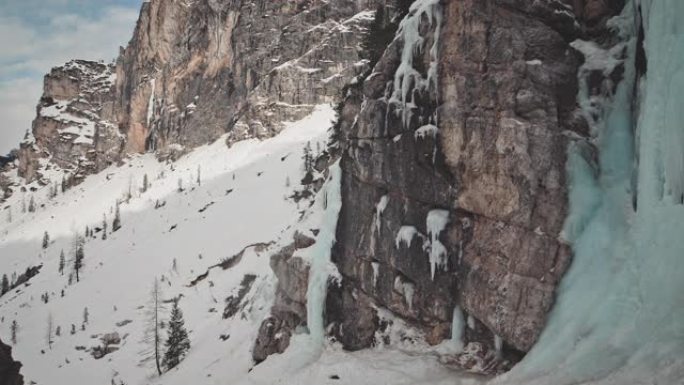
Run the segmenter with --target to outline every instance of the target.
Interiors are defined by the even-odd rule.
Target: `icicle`
[[[474,317],[471,315],[469,315],[467,319],[467,325],[469,329],[474,330],[476,326]]]
[[[385,196],[382,196],[376,207],[375,224],[375,228],[378,234],[380,233],[381,227],[381,221],[382,215],[387,206],[389,202],[389,196],[387,195],[383,195]]]
[[[404,281],[400,276],[396,276],[394,283],[394,290],[402,294],[409,309],[409,311],[413,311],[413,300],[415,291],[415,287],[412,283]]]
[[[431,268],[431,276],[434,281],[435,272],[437,267],[446,267],[446,260],[447,252],[446,248],[439,239],[439,236],[446,227],[449,221],[449,212],[445,210],[433,210],[428,213],[426,221],[426,225],[428,236],[430,239],[429,260]]]
[[[499,335],[495,335],[494,338],[494,344],[495,348],[496,356],[500,358],[502,357],[503,341],[501,337]]]
[[[412,245],[413,240],[416,236],[423,237],[423,235],[413,226],[402,226],[398,232],[395,238],[395,246],[398,250],[403,245],[408,248]]]
[[[376,288],[377,286],[377,282],[379,275],[379,263],[377,262],[372,262],[371,265],[373,272],[373,287]]]
[[[463,338],[465,326],[466,326],[463,314],[460,307],[456,305],[453,312],[452,322],[451,337],[451,341],[454,348],[458,351],[462,351],[464,346]]]

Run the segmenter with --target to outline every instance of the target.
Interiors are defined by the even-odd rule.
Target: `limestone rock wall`
[[[231,132],[231,141],[252,137],[268,137],[280,131],[280,121],[297,119],[310,112],[313,105],[337,100],[343,85],[363,69],[358,47],[360,32],[370,20],[368,10],[374,7],[374,1],[218,1],[197,1],[190,8],[177,1],[151,1],[144,6],[132,41],[122,53],[117,64],[117,115],[123,132],[127,134],[127,150],[135,152],[154,150],[161,152],[182,148],[191,148],[214,140],[226,132]]]
[[[123,140],[113,119],[113,105],[114,97],[111,91],[115,77],[112,65],[96,62],[74,60],[63,66],[54,68],[44,79],[44,92],[37,107],[37,115],[33,122],[31,131],[21,144],[19,155],[19,174],[30,181],[38,178],[40,169],[46,168],[48,159],[53,165],[72,171],[73,182],[118,161],[118,148],[122,145]]]
[[[532,347],[542,330],[554,300],[554,292],[571,259],[569,247],[562,240],[561,231],[568,207],[565,168],[567,141],[588,136],[587,124],[577,111],[577,71],[582,58],[568,43],[579,37],[607,35],[599,25],[622,8],[609,2],[597,12],[594,5],[567,1],[465,0],[461,1],[420,1],[364,85],[352,89],[342,108],[340,127],[343,179],[343,206],[338,227],[338,240],[333,257],[344,279],[340,287],[329,294],[328,321],[336,326],[334,334],[348,349],[359,349],[373,345],[380,322],[374,308],[380,305],[425,330],[429,342],[436,344],[451,336],[451,322],[456,311],[467,321],[463,340],[473,348],[465,351],[491,351],[503,360],[483,371],[499,370],[517,359]]]
[[[338,102],[343,86],[369,66],[361,59],[359,45],[365,28],[372,20],[374,7],[385,0],[290,0],[286,1],[200,0],[193,1],[153,0],[144,3],[132,38],[113,65],[81,61],[74,61],[55,69],[45,77],[44,93],[30,134],[21,146],[19,157],[19,174],[30,181],[39,179],[48,162],[69,172],[76,183],[86,175],[100,170],[132,153],[155,151],[160,157],[177,156],[229,133],[228,144],[247,138],[272,136],[281,130],[283,121],[296,120],[311,112],[314,104]]]

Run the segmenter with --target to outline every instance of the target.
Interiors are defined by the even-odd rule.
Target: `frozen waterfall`
[[[557,303],[538,343],[519,366],[506,376],[495,381],[500,384],[680,384],[684,375],[684,240],[682,233],[684,222],[684,107],[684,27],[679,18],[684,12],[684,3],[680,0],[639,0],[628,2],[622,15],[611,20],[612,25],[620,30],[627,48],[624,77],[612,99],[603,104],[601,118],[594,125],[599,164],[593,164],[585,154],[587,146],[581,143],[571,145],[569,151],[570,211],[563,235],[574,248],[574,261],[562,283]],[[644,29],[647,72],[639,79],[635,66],[637,34],[642,19]],[[593,65],[591,52],[579,41],[574,44],[587,56],[587,65]],[[584,107],[593,103],[585,103],[587,95],[580,95],[579,101]]]

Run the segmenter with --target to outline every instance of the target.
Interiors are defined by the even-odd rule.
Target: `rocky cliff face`
[[[13,360],[11,353],[12,349],[0,340],[0,385],[23,385],[23,377],[20,373],[21,363]]]
[[[21,144],[19,155],[19,174],[30,180],[35,179],[39,170],[46,167],[48,158],[53,165],[72,171],[71,176],[80,180],[86,175],[102,169],[117,160],[123,140],[112,118],[113,96],[111,89],[114,81],[113,66],[101,63],[74,60],[61,67],[54,68],[44,79],[44,92],[37,108],[37,116],[32,125],[32,131]]]
[[[568,43],[582,35],[609,36],[602,23],[622,7],[608,2],[533,2],[509,0],[473,1],[419,1],[400,28],[398,35],[364,84],[352,89],[341,110],[343,207],[338,226],[338,240],[333,257],[343,277],[341,286],[328,295],[328,321],[336,325],[334,334],[349,349],[362,349],[375,343],[375,334],[381,324],[375,307],[386,308],[424,330],[433,345],[451,336],[453,318],[464,319],[463,342],[468,345],[463,356],[451,358],[456,365],[477,371],[490,371],[514,361],[535,344],[554,300],[554,291],[570,261],[570,251],[560,235],[568,206],[565,168],[567,141],[588,136],[587,125],[576,108],[577,72],[582,57]],[[482,367],[482,358],[501,357],[501,362]],[[479,357],[464,357],[471,352]]]
[[[45,79],[44,92],[30,138],[21,146],[19,174],[30,180],[37,179],[47,159],[74,175],[96,172],[132,153],[155,151],[160,155],[176,155],[215,140],[225,133],[230,133],[229,143],[246,138],[272,136],[282,128],[282,121],[297,119],[311,112],[314,104],[337,102],[344,84],[367,68],[367,63],[358,56],[361,33],[372,19],[377,0],[216,1],[212,0],[184,1],[156,0],[144,3],[132,40],[121,52],[114,66],[78,61],[54,69]]]

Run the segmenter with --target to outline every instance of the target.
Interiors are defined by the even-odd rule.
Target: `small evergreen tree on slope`
[[[190,342],[188,336],[187,330],[185,329],[183,315],[181,310],[178,305],[178,300],[175,300],[171,312],[171,318],[169,322],[169,326],[168,337],[165,343],[166,351],[163,361],[163,366],[168,370],[169,370],[177,366],[184,357],[190,348]]]

